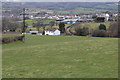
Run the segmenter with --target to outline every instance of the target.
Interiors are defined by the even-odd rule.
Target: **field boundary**
[[[9,37],[4,37],[0,38],[0,42],[4,44],[4,43],[8,43],[16,41],[24,41],[25,39],[25,35],[21,35],[23,36],[19,36]]]

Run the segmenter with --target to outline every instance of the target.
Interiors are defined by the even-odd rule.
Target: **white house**
[[[60,31],[57,29],[49,29],[45,30],[45,35],[60,35]]]
[[[106,21],[108,21],[108,20],[110,16],[109,14],[105,14]]]

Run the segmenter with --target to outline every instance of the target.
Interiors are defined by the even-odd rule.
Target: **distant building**
[[[45,35],[60,35],[60,31],[57,29],[49,29],[45,30]]]
[[[42,32],[38,31],[29,31],[22,34],[33,34],[38,35],[42,35]]]
[[[55,24],[57,25],[61,22],[63,22],[63,19],[56,19]]]
[[[29,19],[34,19],[33,15],[26,15],[26,17],[31,18]]]
[[[62,21],[66,24],[71,24],[76,23],[76,21],[80,20],[78,19],[66,19]]]
[[[26,27],[30,27],[28,28],[33,27],[33,25],[29,25]]]
[[[107,21],[108,21],[110,17],[111,16],[107,13],[101,13],[103,14],[99,14],[98,17],[104,17],[106,22]]]
[[[105,17],[97,17],[96,20],[96,22],[105,22]]]

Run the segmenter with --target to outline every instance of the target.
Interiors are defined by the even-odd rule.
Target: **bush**
[[[62,32],[60,33],[65,33],[65,23],[64,22],[60,22],[59,25],[59,30]]]
[[[120,39],[120,29],[117,27],[120,26],[120,22],[116,22],[116,23],[111,24],[108,29],[109,38],[110,37],[119,37]]]
[[[77,36],[85,36],[89,35],[89,28],[87,27],[82,27],[82,28],[79,26],[80,27],[76,27],[75,30]]]
[[[104,30],[95,29],[92,34],[93,37],[107,37],[107,32]]]
[[[55,21],[52,21],[48,24],[52,27],[53,27],[55,23]]]
[[[2,39],[2,43],[7,43],[17,41],[24,41],[25,37],[25,35],[21,36],[17,36],[13,37],[3,37]]]
[[[99,26],[99,30],[106,30],[106,26],[104,24],[100,24]]]

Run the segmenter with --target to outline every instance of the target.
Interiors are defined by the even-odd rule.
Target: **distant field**
[[[104,24],[108,30],[109,25],[110,27],[111,22],[107,22],[99,23],[93,23],[89,22],[91,23],[80,23],[79,25],[82,27],[89,27],[90,29],[94,29],[99,27],[100,24]],[[75,27],[72,27],[71,30],[72,31],[74,32],[75,31]]]
[[[73,10],[63,10],[55,11],[59,14],[72,14],[70,13],[75,14],[84,14],[97,13],[104,12],[108,10],[102,9],[98,9],[86,8],[77,8]]]
[[[118,76],[118,39],[116,38],[103,38],[89,37],[69,36],[46,36],[32,35],[28,35],[25,42],[15,42],[7,44],[3,44],[3,54],[2,52],[3,58],[3,78],[117,78]]]
[[[24,7],[28,9],[28,10],[25,11],[30,14],[37,13],[45,12],[50,13],[54,13],[55,11],[55,15],[57,13],[68,13],[66,14],[73,12],[71,13],[76,13],[80,14],[81,13],[85,14],[96,13],[100,13],[108,11],[111,12],[118,12],[118,6],[117,4],[119,3],[115,2],[110,2],[112,3],[106,2],[101,2],[103,3],[99,2],[89,2],[91,3],[87,2],[89,3],[83,2],[71,2],[55,3],[54,2],[48,3],[37,3],[39,2],[33,3],[27,3],[27,2],[24,4],[20,3],[2,3],[3,5],[3,10],[6,11],[10,11],[8,10],[13,11],[17,11],[13,13],[17,13],[21,11],[18,11]],[[11,8],[15,8],[16,9],[11,9]],[[22,6],[20,5],[22,4]]]
[[[35,20],[25,20],[26,24],[29,25],[34,25],[32,24],[38,22]],[[22,23],[24,21],[16,21]]]
[[[25,20],[27,25],[34,25],[32,24],[37,22],[37,20],[36,20]],[[49,24],[49,22],[53,20],[50,19],[45,19],[43,20],[40,21],[47,24]],[[16,21],[19,22],[24,22],[22,21]]]
[[[111,22],[105,22],[101,23],[81,23],[82,26],[86,26],[91,28],[95,28],[99,27],[100,24],[102,24],[106,25],[106,29],[107,28],[110,26]]]

